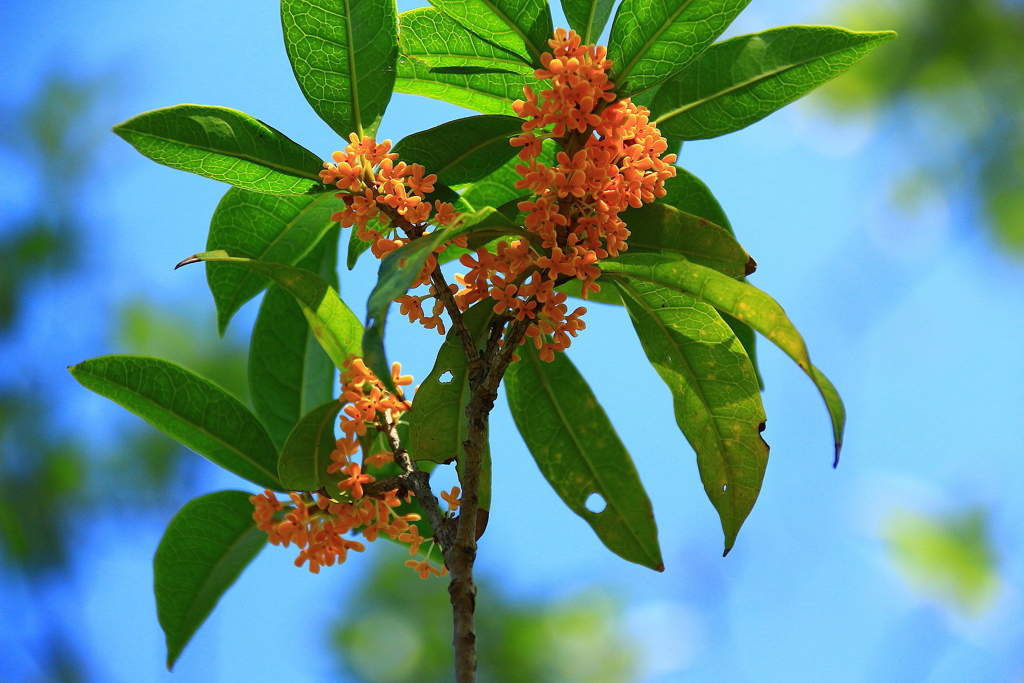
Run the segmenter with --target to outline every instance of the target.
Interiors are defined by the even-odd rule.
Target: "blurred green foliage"
[[[50,614],[55,595],[71,584],[76,544],[85,523],[129,511],[134,518],[146,511],[165,511],[187,497],[200,459],[142,421],[123,422],[112,440],[97,448],[87,422],[73,438],[54,429],[63,398],[43,391],[30,366],[9,374],[19,381],[0,384],[0,577],[16,579],[28,594],[28,607],[40,613],[35,621],[45,625],[42,632],[26,637],[24,652],[32,656],[35,672],[27,679],[71,683],[89,679],[77,646],[77,634],[62,623],[61,608]],[[0,146],[19,163],[38,190],[16,220],[6,216],[0,231],[0,336],[7,368],[18,368],[21,350],[29,350],[18,334],[28,302],[37,292],[34,283],[46,279],[75,279],[88,229],[81,214],[83,179],[94,172],[96,139],[107,128],[90,123],[110,93],[107,80],[84,82],[53,73],[44,80],[35,97],[21,107],[0,109]],[[117,326],[120,345],[128,352],[159,355],[188,366],[247,401],[244,346],[216,338],[212,308],[198,320],[170,313],[138,300],[123,307]],[[1,582],[0,605],[13,598]],[[19,619],[19,610],[0,611],[5,619]],[[61,179],[73,182],[54,182],[53,169],[61,169]],[[32,338],[32,344],[61,342]]]
[[[80,235],[73,204],[77,192],[73,189],[50,186],[53,169],[59,168],[63,177],[76,178],[88,167],[94,151],[94,139],[78,131],[78,123],[89,116],[102,89],[102,82],[79,83],[59,74],[53,74],[44,81],[37,96],[24,107],[0,111],[0,145],[23,163],[42,189],[30,212],[0,230],[0,333],[9,331],[15,322],[31,283],[43,277],[68,272],[73,268],[77,257]]]
[[[881,47],[877,59],[868,60],[822,90],[837,112],[880,115],[893,130],[893,144],[908,145],[918,166],[902,189],[923,188],[927,183],[947,192],[963,190],[976,194],[996,241],[1012,253],[1024,257],[1024,40],[1024,3],[1016,0],[869,0],[854,3],[843,20],[852,28],[883,27],[897,30],[899,38]]]
[[[638,647],[622,630],[618,605],[608,594],[592,590],[556,604],[525,604],[511,602],[485,579],[478,582],[478,614],[477,619],[479,679],[482,683],[626,683],[637,679]],[[345,619],[336,627],[335,640],[342,662],[357,681],[368,683],[445,683],[453,678],[452,619],[446,580],[421,580],[412,570],[404,566],[401,551],[380,552],[380,558],[348,606]]]
[[[974,508],[944,516],[931,516],[906,510],[895,510],[884,523],[883,532],[892,560],[911,586],[923,594],[967,616],[978,616],[991,605],[998,592],[1000,581],[995,554],[989,536],[985,511]]]

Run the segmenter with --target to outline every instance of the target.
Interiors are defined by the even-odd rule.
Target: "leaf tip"
[[[837,442],[835,445],[835,451],[833,465],[833,469],[837,469],[840,461],[840,454],[842,446],[842,443]]]
[[[753,257],[749,257],[749,259],[744,267],[744,275],[747,276],[752,275],[756,271],[757,267],[757,263]]]
[[[723,558],[727,556],[731,550],[733,546],[729,546],[724,549],[723,554]]]
[[[197,256],[199,255],[193,255],[181,261],[175,265],[174,270],[176,270],[184,266],[196,263],[202,262],[202,259]]]

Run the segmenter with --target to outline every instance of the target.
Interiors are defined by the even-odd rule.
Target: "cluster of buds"
[[[349,551],[362,552],[365,548],[364,543],[344,537],[358,532],[366,542],[372,542],[382,534],[410,545],[410,554],[415,556],[424,540],[415,524],[421,517],[417,514],[399,514],[396,510],[402,503],[397,489],[368,496],[363,487],[376,481],[374,476],[363,471],[365,467],[381,467],[393,460],[393,453],[385,450],[364,458],[362,463],[351,461],[360,448],[360,437],[396,421],[410,406],[401,395],[392,396],[360,358],[351,358],[343,364],[341,401],[346,403],[341,416],[342,437],[337,440],[327,472],[333,474],[341,472],[336,495],[324,489],[311,493],[290,493],[290,501],[280,501],[271,490],[249,497],[255,508],[253,515],[259,529],[267,532],[271,543],[287,547],[294,543],[300,551],[295,561],[296,567],[308,563],[310,572],[319,573],[321,567],[343,563]],[[430,564],[428,552],[427,559],[416,562],[416,572],[439,575],[448,571]],[[400,364],[394,363],[391,376],[397,387],[412,384],[412,377],[402,375]],[[405,500],[412,499],[409,491]]]
[[[373,137],[360,137],[353,133],[344,151],[335,152],[332,156],[334,163],[326,162],[319,175],[325,184],[334,184],[340,191],[336,196],[345,201],[346,209],[332,215],[332,221],[339,221],[342,227],[355,227],[359,238],[371,244],[371,252],[379,259],[405,244],[409,238],[400,236],[392,218],[396,215],[408,226],[417,226],[415,231],[422,234],[422,226],[429,221],[440,226],[449,225],[457,216],[451,203],[436,201],[432,204],[424,198],[434,191],[435,174],[426,175],[423,165],[398,161],[398,155],[392,152],[390,139],[378,144]],[[383,221],[378,220],[383,213],[392,215]]]
[[[483,249],[460,259],[471,271],[456,278],[463,287],[457,294],[461,306],[488,298],[495,299],[494,312],[530,322],[524,339],[532,339],[543,360],[553,360],[554,352],[566,349],[584,324],[580,318],[587,310],[581,307],[569,314],[564,293],[553,291],[556,285],[574,278],[580,280],[583,298],[600,290],[598,262],[627,248],[628,229],[618,215],[630,206],[637,207],[665,195],[664,181],[675,174],[675,154],[664,155],[668,144],[649,119],[649,111],[627,99],[616,101],[607,73],[611,66],[603,47],[582,45],[579,35],[559,29],[549,43],[553,52],[542,55],[543,68],[535,72],[537,79],[550,80],[552,86],[538,94],[528,86],[524,88],[525,99],[513,104],[515,113],[525,120],[522,133],[510,142],[521,148],[516,189],[530,189],[535,197],[519,203],[518,208],[525,213],[524,228],[536,237],[499,243],[496,254]],[[563,147],[551,168],[539,161],[544,139],[559,139]]]

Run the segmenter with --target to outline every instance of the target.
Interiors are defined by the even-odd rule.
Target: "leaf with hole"
[[[766,419],[754,370],[736,335],[711,306],[687,294],[643,280],[614,278],[648,359],[670,389],[677,423],[696,453],[699,471],[706,492],[719,514],[725,536],[725,552],[730,550],[743,523],[756,501],[768,459],[768,446],[760,436]]]
[[[450,186],[474,182],[496,171],[517,154],[518,149],[509,143],[510,138],[521,133],[522,120],[516,117],[501,115],[480,115],[450,121],[430,129],[415,133],[404,138],[395,145],[394,151],[402,162],[423,164],[428,174],[436,174],[440,182]]]
[[[664,570],[652,507],[632,460],[586,381],[564,353],[557,353],[551,363],[541,361],[532,343],[528,342],[519,348],[522,359],[511,365],[505,378],[506,396],[516,425],[542,473],[556,492],[571,510],[588,522],[608,549],[627,560],[660,571]],[[598,493],[608,505],[598,514],[588,510],[585,505],[591,493]]]
[[[438,247],[463,235],[501,233],[518,234],[519,229],[498,211],[489,206],[473,213],[460,216],[451,226],[437,229],[431,233],[417,239],[390,253],[382,260],[378,274],[378,280],[368,300],[366,329],[363,341],[364,359],[365,363],[389,389],[394,389],[384,346],[384,329],[389,308],[393,300],[405,294],[422,271],[427,260]]]
[[[206,246],[207,251],[223,250],[263,261],[294,265],[304,258],[335,224],[330,216],[344,208],[343,201],[329,192],[314,196],[273,196],[232,188],[223,197],[213,214]],[[219,332],[223,335],[232,317],[241,307],[267,286],[268,280],[252,270],[230,263],[211,262],[206,265],[207,280],[217,308]]]
[[[706,50],[746,6],[751,0],[666,0],[654,2],[650,0],[623,0],[616,14],[609,39],[608,56],[613,62],[612,77],[616,84],[615,92],[621,98],[633,95],[658,85],[680,70]]]
[[[645,282],[696,298],[728,314],[766,337],[790,357],[812,379],[819,390],[830,414],[833,429],[836,463],[841,449],[845,418],[845,409],[833,385],[811,362],[804,340],[783,309],[775,300],[757,288],[696,264],[652,254],[625,255],[604,261],[600,265],[603,273],[628,278],[630,284]]]
[[[471,396],[467,355],[458,331],[452,327],[439,351],[431,371],[418,387],[409,417],[409,450],[416,460],[425,460],[441,464],[460,459],[463,452],[463,445],[468,433],[468,418],[466,412]],[[487,326],[493,316],[493,301],[488,300],[477,303],[466,311],[463,318],[467,328],[477,341],[478,348],[486,342]]]
[[[158,163],[257,192],[288,195],[299,195],[324,191],[319,175],[322,165],[320,158],[291,140],[275,129],[244,113],[223,107],[185,104],[146,112],[115,126],[113,131],[135,147],[139,152]]]
[[[87,388],[117,403],[185,446],[227,470],[264,488],[283,490],[277,478],[277,451],[264,426],[240,401],[216,385],[173,363],[153,358],[124,355],[111,355],[88,360],[68,368],[76,380]]]
[[[305,269],[232,256],[222,250],[197,254],[181,262],[178,267],[191,263],[217,261],[242,265],[273,281],[291,294],[297,302],[320,344],[337,367],[341,368],[344,361],[353,356],[363,356],[361,341],[363,330],[358,320],[337,294],[336,290],[317,275]]]
[[[318,342],[299,305],[289,292],[274,283],[268,290],[261,305],[253,330],[249,349],[248,368],[249,387],[254,411],[266,427],[277,448],[281,449],[298,420],[315,407],[331,399],[334,391],[334,365]],[[339,230],[334,227],[297,267],[317,273],[332,286],[337,287],[336,265]]]
[[[297,82],[311,107],[345,141],[351,134],[374,135],[391,97],[395,81],[398,50],[396,3],[382,0],[281,0],[281,14],[285,46]]]
[[[221,597],[259,553],[267,542],[267,534],[257,528],[252,516],[254,509],[247,492],[227,490],[208,494],[187,503],[169,523],[154,557],[154,589],[158,618],[165,635],[167,651],[167,669],[171,669],[192,637],[212,611]]]
[[[662,134],[683,140],[708,139],[737,131],[758,121],[838,76],[877,47],[895,37],[894,32],[854,32],[834,27],[814,26],[787,26],[756,34],[737,37],[712,46],[693,62],[662,85],[650,108]]]

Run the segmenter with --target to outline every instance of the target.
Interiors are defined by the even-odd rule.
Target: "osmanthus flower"
[[[648,110],[627,100],[617,100],[607,73],[612,66],[603,47],[582,44],[579,35],[559,29],[549,43],[552,51],[543,55],[536,77],[550,85],[538,93],[527,86],[513,111],[525,121],[511,145],[520,147],[516,188],[533,194],[518,203],[527,236],[499,241],[491,250],[479,249],[458,259],[468,270],[442,292],[433,278],[439,254],[453,244],[466,248],[466,235],[440,246],[427,258],[411,289],[427,285],[426,295],[405,294],[397,299],[402,315],[444,335],[444,297],[451,296],[460,310],[489,299],[496,314],[528,323],[521,342],[534,343],[542,360],[551,361],[584,327],[584,306],[569,310],[567,296],[554,287],[573,279],[580,280],[583,297],[600,290],[598,262],[627,249],[629,233],[619,213],[665,195],[664,182],[675,173],[665,139],[650,121]],[[351,357],[342,364],[340,432],[327,472],[338,475],[337,492],[291,493],[289,502],[279,500],[269,491],[253,498],[254,518],[273,544],[300,547],[296,565],[308,563],[311,572],[344,561],[349,550],[362,552],[364,545],[343,537],[355,531],[371,542],[382,534],[409,544],[414,556],[425,541],[413,524],[418,515],[397,515],[397,490],[367,496],[366,487],[376,480],[365,468],[383,465],[394,457],[387,450],[353,461],[367,435],[398,421],[411,406],[398,389],[392,394],[360,358]],[[426,201],[438,179],[420,164],[402,162],[391,150],[391,142],[353,135],[344,152],[336,152],[320,173],[322,180],[337,187],[346,207],[331,218],[356,231],[378,258],[455,221],[459,217],[450,203]],[[430,563],[433,539],[425,558],[405,562],[424,578],[448,572]],[[544,139],[558,139],[564,147],[550,167],[539,161]],[[440,494],[452,515],[460,506],[459,486]],[[397,388],[413,383],[396,362],[391,378]]]
[[[365,466],[380,467],[393,460],[393,453],[384,451],[365,457],[362,463],[351,461],[360,449],[359,437],[387,423],[394,423],[410,406],[403,396],[392,396],[360,358],[352,357],[345,362],[341,376],[343,401],[348,403],[340,416],[342,435],[330,457],[329,473],[340,473],[336,493],[330,493],[325,489],[315,492],[291,492],[288,501],[280,501],[270,489],[249,498],[254,507],[253,518],[272,544],[287,547],[293,543],[301,550],[294,564],[301,566],[307,563],[311,572],[318,573],[321,567],[344,563],[348,551],[363,552],[364,543],[344,537],[354,532],[361,534],[365,541],[372,542],[382,534],[419,545],[425,540],[412,523],[421,519],[417,514],[399,514],[395,511],[401,504],[397,488],[368,496],[363,487],[374,482],[375,477],[363,470]],[[413,377],[403,374],[399,362],[392,365],[392,379],[397,387],[413,384]],[[441,575],[435,568],[426,574]]]
[[[617,101],[607,74],[612,65],[602,46],[584,45],[576,32],[558,29],[549,43],[552,51],[541,56],[542,69],[535,70],[535,77],[552,85],[539,93],[526,85],[523,99],[513,105],[514,112],[524,120],[521,133],[510,141],[520,149],[516,188],[531,191],[534,196],[517,204],[524,214],[523,227],[536,236],[536,241],[521,239],[500,241],[494,253],[481,249],[459,260],[470,272],[455,277],[462,288],[457,297],[460,307],[491,297],[495,313],[531,322],[523,340],[532,340],[544,360],[552,360],[554,352],[564,350],[585,325],[580,318],[587,310],[580,306],[570,313],[563,293],[554,293],[554,286],[574,278],[580,280],[583,299],[600,290],[598,262],[626,250],[629,232],[618,213],[665,195],[664,182],[675,174],[673,154],[664,155],[668,144],[650,120],[648,110],[626,99]],[[552,168],[539,161],[544,139],[556,139],[576,151],[560,151]]]
[[[418,235],[423,233],[425,224],[433,218],[437,225],[448,225],[457,216],[451,203],[425,201],[425,197],[434,191],[436,175],[427,173],[423,165],[406,163],[398,160],[398,155],[391,152],[391,140],[386,140],[378,144],[373,137],[360,137],[353,133],[344,151],[335,152],[332,156],[334,163],[325,162],[319,178],[326,184],[333,184],[341,191],[336,195],[345,202],[346,208],[332,215],[332,220],[340,222],[342,227],[355,227],[358,238],[371,243],[371,251],[378,259],[407,243],[408,237],[400,237],[393,218],[397,216]]]
[[[460,500],[459,496],[461,491],[459,487],[455,485],[450,492],[442,491],[440,494],[441,498],[447,503],[450,512],[453,512],[459,508],[460,504]]]

